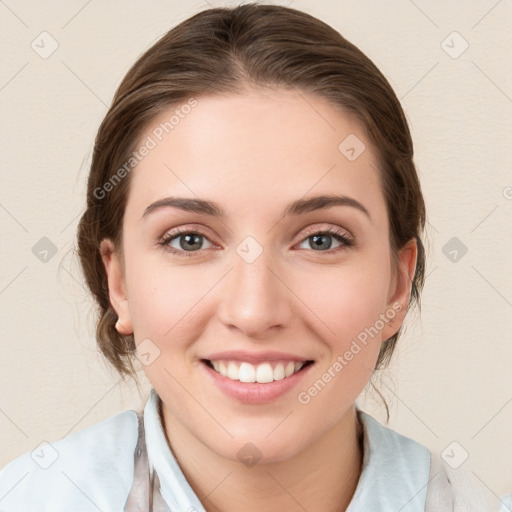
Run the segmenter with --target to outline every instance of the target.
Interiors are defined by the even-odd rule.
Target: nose
[[[270,251],[265,251],[254,261],[249,263],[237,254],[233,256],[234,266],[225,279],[220,292],[220,298],[218,306],[218,316],[222,323],[231,329],[239,329],[247,338],[256,339],[262,339],[275,335],[276,329],[282,329],[286,327],[293,317],[292,302],[293,295],[286,283],[286,279],[280,275],[279,268],[266,253]]]

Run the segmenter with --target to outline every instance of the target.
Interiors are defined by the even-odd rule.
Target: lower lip
[[[201,365],[205,370],[216,386],[227,395],[245,404],[262,404],[272,402],[284,395],[297,385],[309,371],[313,364],[310,364],[292,375],[283,379],[267,383],[248,383],[232,380],[222,375],[211,368],[205,363],[201,361]]]

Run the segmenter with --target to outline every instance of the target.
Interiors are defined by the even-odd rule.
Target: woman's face
[[[416,255],[414,244],[400,254],[403,269],[393,276],[385,199],[379,185],[376,156],[359,125],[317,96],[285,90],[266,91],[202,98],[171,108],[155,120],[140,139],[142,159],[133,172],[123,225],[124,268],[106,243],[102,246],[112,301],[126,334],[133,331],[144,371],[163,402],[163,412],[167,430],[184,432],[216,453],[234,460],[254,449],[266,461],[283,460],[305,449],[353,413],[353,404],[372,374],[382,342],[397,332],[405,312]],[[338,198],[330,202],[313,197]]]

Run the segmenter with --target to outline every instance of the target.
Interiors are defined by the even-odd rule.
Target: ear
[[[418,250],[416,239],[413,238],[406,243],[398,253],[398,258],[399,262],[393,276],[389,291],[387,308],[385,313],[389,320],[382,331],[382,341],[386,341],[395,334],[403,323],[407,312],[412,286],[412,281],[415,274],[417,260]]]
[[[126,288],[123,269],[119,256],[115,249],[113,242],[109,239],[103,239],[100,244],[100,252],[107,275],[109,296],[111,305],[118,315],[118,320],[115,327],[120,334],[129,335],[133,333],[133,327],[126,292]]]

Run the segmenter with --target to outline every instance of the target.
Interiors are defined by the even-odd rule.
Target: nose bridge
[[[270,328],[286,324],[290,317],[290,309],[288,293],[286,287],[277,276],[276,265],[273,258],[271,249],[265,249],[255,240],[248,236],[237,248],[233,256],[233,267],[222,293],[219,309],[219,316],[226,325],[236,326],[248,336],[255,337],[263,337]]]

